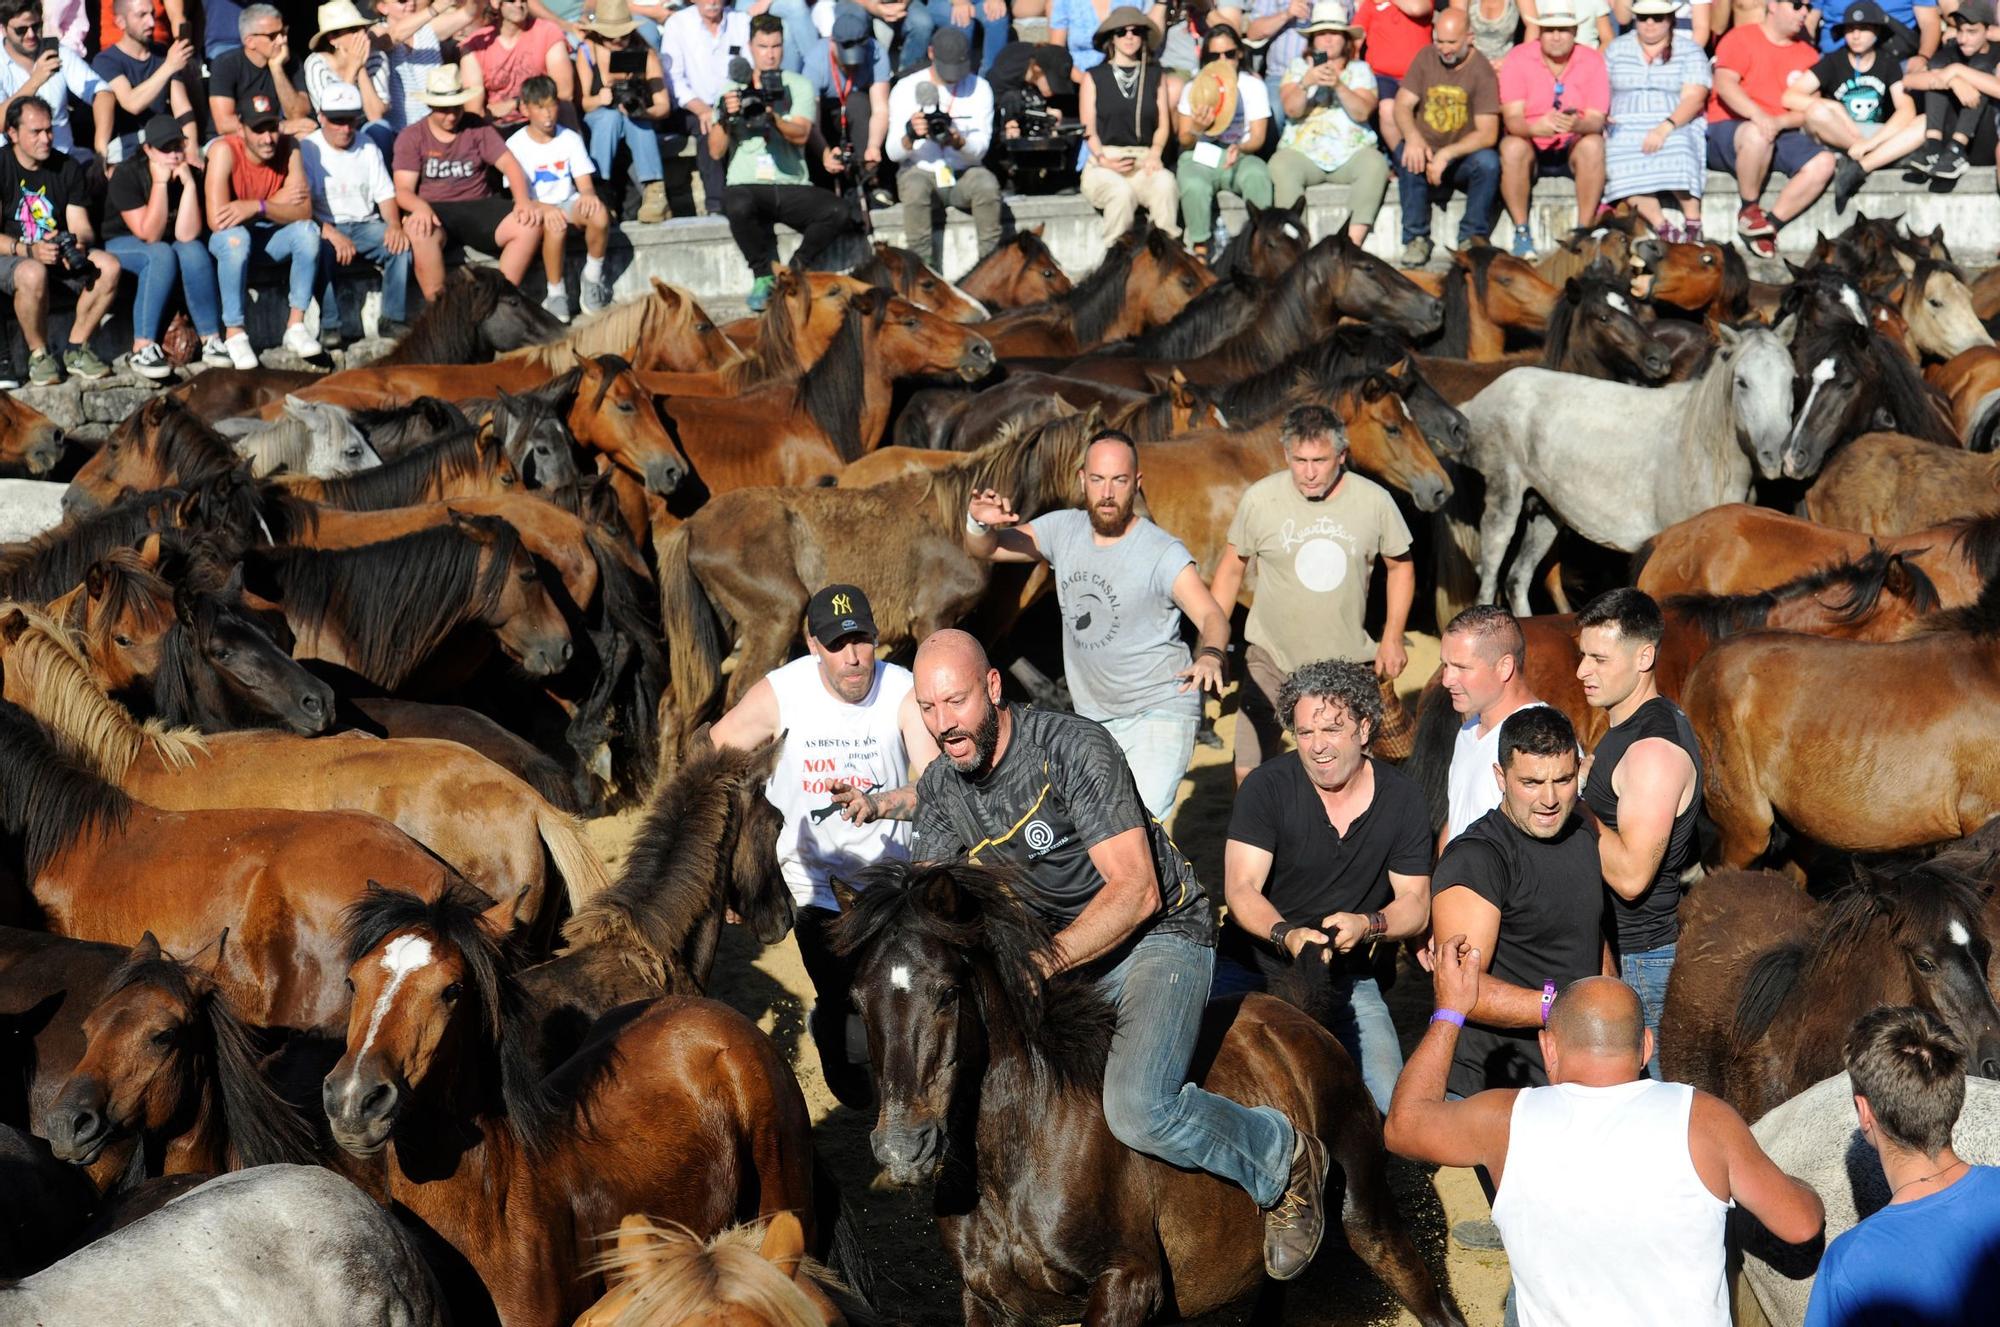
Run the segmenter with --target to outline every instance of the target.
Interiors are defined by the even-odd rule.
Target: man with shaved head
[[[977,639],[948,629],[924,641],[915,659],[915,694],[921,718],[941,751],[919,780],[911,851],[915,860],[952,860],[1014,868],[1022,880],[1026,901],[1057,932],[1038,960],[1046,977],[1072,970],[1096,985],[1117,1012],[1118,1025],[1106,1063],[1103,1104],[1108,1128],[1124,1144],[1170,1164],[1204,1171],[1242,1186],[1266,1212],[1265,1265],[1269,1276],[1288,1281],[1305,1270],[1323,1235],[1328,1151],[1322,1143],[1270,1107],[1247,1107],[1188,1083],[1188,1071],[1214,971],[1215,911],[1191,865],[1143,806],[1123,754],[1104,726],[1081,716],[1004,703],[1000,679]]]
[[[1685,1084],[1657,1082],[1641,1073],[1653,1042],[1636,993],[1613,977],[1587,977],[1561,991],[1539,1036],[1550,1086],[1483,1091],[1465,1100],[1446,1100],[1445,1088],[1462,1026],[1483,998],[1480,953],[1461,933],[1432,943],[1435,1013],[1398,1083],[1384,1132],[1389,1149],[1423,1163],[1483,1167],[1499,1190],[1493,1212],[1514,1274],[1519,1320],[1524,1326],[1593,1323],[1670,1327],[1727,1327],[1731,1319],[1725,1275],[1724,1222],[1731,1203],[1740,1204],[1782,1241],[1801,1244],[1821,1233],[1824,1209],[1813,1189],[1777,1169],[1731,1106]]]
[[[1440,685],[1462,721],[1455,740],[1447,780],[1446,821],[1439,838],[1438,852],[1479,818],[1500,805],[1500,790],[1491,772],[1498,762],[1499,730],[1503,721],[1521,708],[1544,705],[1532,693],[1526,679],[1526,643],[1521,627],[1512,614],[1496,605],[1475,605],[1459,613],[1446,627],[1440,638]]]

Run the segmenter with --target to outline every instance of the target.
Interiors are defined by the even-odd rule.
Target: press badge
[[[756,178],[759,183],[768,184],[775,183],[778,177],[774,158],[768,152],[758,158],[756,166]]]
[[[1226,156],[1226,150],[1223,145],[1206,140],[1197,141],[1192,151],[1193,160],[1196,164],[1214,170],[1222,169]]]
[[[939,189],[949,189],[955,184],[955,173],[948,163],[940,160],[934,162],[931,167],[936,185]]]

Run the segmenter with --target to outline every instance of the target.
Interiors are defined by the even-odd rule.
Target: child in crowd
[[[610,227],[608,211],[595,192],[593,164],[583,139],[575,130],[558,125],[560,105],[554,79],[540,74],[523,82],[520,99],[527,123],[508,139],[508,147],[528,176],[533,199],[543,207],[543,257],[548,290],[543,307],[560,321],[569,322],[570,314],[564,271],[564,240],[569,224],[584,227],[586,256],[579,300],[583,313],[594,313],[610,304],[611,290],[604,268]]]

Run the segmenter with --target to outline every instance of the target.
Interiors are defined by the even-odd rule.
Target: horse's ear
[[[1567,280],[1563,292],[1563,299],[1565,303],[1572,305],[1580,304],[1584,292],[1581,284],[1574,276]]]
[[[18,608],[11,606],[0,613],[0,640],[10,644],[19,639],[28,625],[25,613]]]
[[[306,418],[308,414],[307,403],[291,393],[286,393],[282,401],[282,408],[285,413],[297,418]]]
[[[90,600],[95,601],[101,598],[106,588],[107,576],[103,562],[94,562],[86,569],[84,581],[86,594]]]
[[[221,591],[221,598],[226,602],[233,602],[240,598],[244,588],[245,573],[243,564],[239,561],[232,566]]]
[[[791,1211],[780,1211],[772,1217],[766,1229],[760,1252],[762,1257],[779,1268],[788,1278],[794,1276],[804,1253],[803,1229],[798,1219]]]
[[[1774,333],[1782,343],[1788,347],[1792,345],[1798,329],[1798,316],[1794,314],[1786,317],[1773,329]]]
[[[491,535],[489,529],[468,513],[448,507],[447,512],[452,527],[465,537],[479,543],[490,543]]]
[[[1244,204],[1250,221],[1253,226],[1257,218],[1263,213],[1264,209],[1250,200],[1245,199]]]
[[[1795,281],[1807,275],[1810,268],[1793,263],[1790,259],[1784,259],[1782,263]]]
[[[1046,223],[1040,223],[1029,229],[1027,233],[1031,234],[1039,239],[1044,235],[1046,227]]]
[[[1888,556],[1884,569],[1883,590],[1898,599],[1910,599],[1914,592],[1914,583],[1904,553],[1898,552]]]
[[[1305,198],[1302,193],[1287,210],[1295,220],[1304,217]],[[1340,227],[1340,233],[1346,234],[1345,224]]]
[[[1368,402],[1376,402],[1393,393],[1393,388],[1380,373],[1371,372],[1363,382],[1362,391],[1363,399]]]
[[[140,563],[149,569],[157,569],[162,551],[162,537],[157,531],[148,534],[133,547]]]
[[[147,962],[159,960],[162,956],[161,948],[155,934],[148,929],[131,951],[129,957],[135,961]]]
[[[835,897],[840,913],[845,914],[852,912],[861,902],[861,892],[846,881],[836,876],[830,879],[830,888]]]
[[[219,977],[229,931],[229,927],[224,927],[215,939],[187,959],[187,965],[197,967],[204,975],[212,980]]]
[[[634,1213],[622,1217],[615,1236],[617,1263],[606,1271],[607,1289],[611,1289],[642,1274],[664,1254],[664,1246],[653,1238],[651,1221],[646,1215]]]

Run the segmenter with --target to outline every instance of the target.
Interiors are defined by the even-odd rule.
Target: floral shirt
[[[1335,171],[1359,151],[1377,149],[1377,135],[1367,122],[1354,120],[1338,100],[1330,107],[1309,106],[1305,119],[1290,121],[1281,136],[1280,147],[1298,152],[1323,171]],[[1373,91],[1377,87],[1376,76],[1364,60],[1350,59],[1343,69],[1339,81],[1346,87]],[[1284,83],[1298,83],[1311,67],[1306,58],[1293,59],[1284,76]]]

